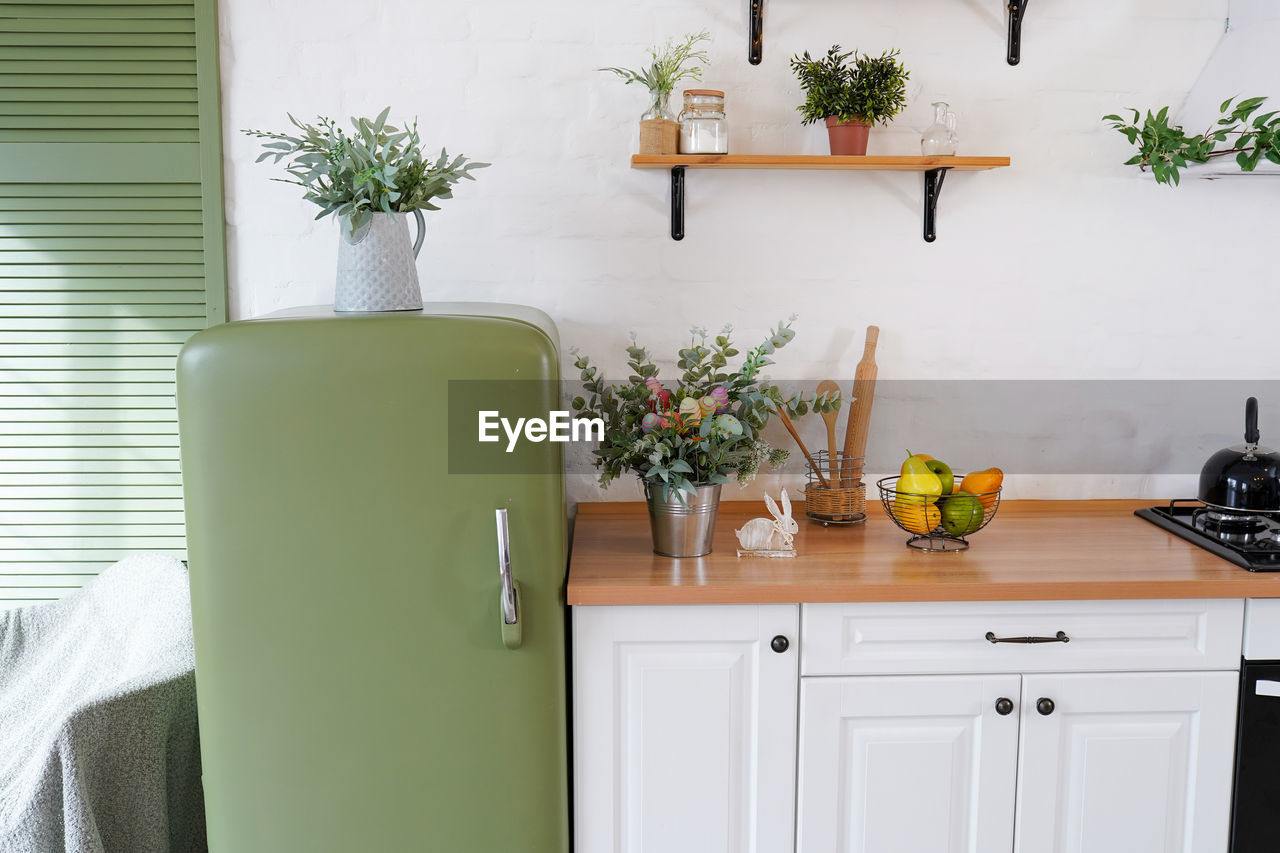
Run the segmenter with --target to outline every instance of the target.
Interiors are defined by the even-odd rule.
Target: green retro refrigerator
[[[421,312],[339,315],[328,309],[304,309],[211,328],[191,338],[178,357],[178,398],[208,837],[211,853],[565,853],[569,847],[564,591],[566,558],[561,444],[478,442],[477,410],[527,415],[559,408],[559,343],[549,317],[520,305],[438,304]]]

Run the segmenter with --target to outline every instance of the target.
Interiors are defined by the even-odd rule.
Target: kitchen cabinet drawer
[[[801,671],[804,676],[871,674],[1204,670],[1238,670],[1241,655],[1243,602],[1236,599],[1040,602],[805,604],[802,609]],[[1061,631],[1068,642],[994,643],[987,638],[1056,638]]]

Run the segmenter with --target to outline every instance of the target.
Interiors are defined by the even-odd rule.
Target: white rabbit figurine
[[[754,551],[784,551],[791,550],[793,546],[793,536],[800,529],[797,523],[791,516],[792,509],[788,494],[784,488],[781,493],[782,511],[770,496],[765,495],[765,503],[773,518],[756,518],[749,521],[740,529],[735,531],[743,550]]]

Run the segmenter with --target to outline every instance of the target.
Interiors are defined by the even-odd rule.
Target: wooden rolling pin
[[[865,456],[871,414],[878,370],[875,360],[875,350],[877,345],[879,330],[878,326],[872,325],[867,327],[863,357],[856,367],[852,403],[849,409],[843,450],[846,460]],[[842,486],[848,488],[855,484],[852,479],[843,479]]]

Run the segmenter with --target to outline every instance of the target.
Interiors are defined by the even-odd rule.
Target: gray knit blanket
[[[206,848],[196,714],[194,667],[187,571],[180,561],[160,554],[138,554],[119,561],[70,597],[53,603],[0,611],[0,853],[203,853]]]

